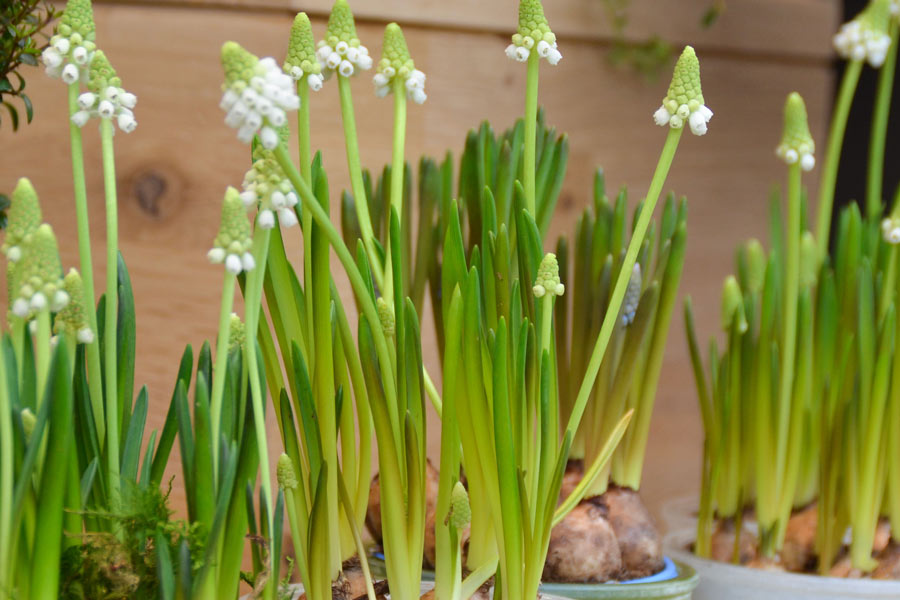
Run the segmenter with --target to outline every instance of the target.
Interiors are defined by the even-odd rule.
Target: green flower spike
[[[291,490],[298,487],[298,481],[292,460],[287,454],[282,453],[277,463],[276,475],[279,487],[286,490]]]
[[[547,253],[540,264],[538,270],[533,288],[534,297],[540,298],[548,294],[552,296],[562,296],[565,291],[565,286],[561,283],[559,275],[559,267],[556,255],[552,253]]]
[[[314,40],[310,21],[306,13],[302,12],[296,15],[292,27],[287,56],[283,68],[284,72],[291,76],[294,81],[300,81],[305,75],[310,89],[314,91],[319,91],[323,84],[323,78],[321,74],[321,68],[316,55]]]
[[[23,244],[22,258],[17,273],[18,289],[11,310],[16,316],[24,318],[33,312],[38,312],[48,309],[55,312],[62,310],[69,301],[69,295],[63,288],[62,271],[56,238],[50,226],[43,223]]]
[[[379,62],[374,80],[376,97],[384,97],[393,91],[393,83],[398,79],[404,83],[407,93],[407,97],[418,104],[423,104],[427,97],[424,90],[426,77],[424,73],[416,68],[408,50],[405,38],[399,25],[391,22],[385,29],[383,45],[383,57]]]
[[[557,65],[562,56],[557,47],[556,36],[551,30],[544,14],[540,0],[521,0],[519,6],[519,25],[517,33],[512,36],[512,42],[506,49],[506,53],[509,58],[525,63],[529,58],[532,51],[536,51],[541,58],[545,58],[551,65]]]
[[[781,143],[776,149],[776,155],[790,165],[795,164],[799,161],[801,168],[805,171],[811,171],[815,165],[815,144],[810,132],[805,104],[802,97],[794,91],[787,98],[784,110],[784,129]]]
[[[733,276],[729,276],[725,281],[723,285],[721,316],[723,330],[729,331],[736,318],[737,320],[738,331],[743,334],[748,328],[744,309],[743,297],[737,279]]]
[[[13,192],[8,217],[8,222],[4,244],[0,248],[10,262],[16,262],[22,257],[22,250],[21,246],[26,239],[37,230],[42,221],[42,214],[37,195],[30,181],[26,178],[21,178]]]
[[[376,301],[376,307],[379,318],[381,322],[383,331],[387,337],[393,337],[395,332],[395,320],[393,311],[391,307],[383,297],[379,297]]]
[[[471,522],[471,508],[467,492],[461,482],[457,481],[454,486],[451,492],[450,505],[450,509],[445,522],[448,523],[458,530],[464,529]]]
[[[748,290],[752,293],[757,293],[761,292],[764,285],[767,262],[765,252],[761,243],[756,239],[750,239],[745,246],[745,252],[747,267],[747,284]]]
[[[701,87],[699,62],[694,49],[687,45],[676,63],[667,96],[663,100],[659,109],[654,113],[653,118],[657,125],[663,126],[667,125],[674,129],[680,129],[687,123],[694,134],[700,136],[707,132],[707,125],[713,115],[712,111],[705,105]]]
[[[91,117],[99,117],[105,119],[115,118],[119,129],[127,133],[132,132],[137,126],[137,122],[134,118],[133,109],[137,102],[137,97],[122,88],[120,79],[104,53],[99,50],[91,58],[88,86],[89,91],[82,94],[78,97],[78,105],[80,110],[70,117],[78,127],[83,127]]]
[[[245,207],[249,208],[258,203],[259,211],[256,224],[265,229],[272,229],[276,223],[275,214],[281,227],[292,227],[298,223],[295,208],[299,202],[299,197],[271,151],[257,145],[253,152],[253,164],[245,175],[240,196]],[[282,143],[288,141],[289,129],[285,126],[278,129],[277,134]]]
[[[245,339],[245,328],[244,324],[241,320],[239,315],[231,312],[229,330],[229,342],[228,349],[229,353],[243,346]]]
[[[642,273],[640,263],[635,262],[626,290],[624,299],[622,305],[622,323],[624,327],[630,324],[634,321],[639,303],[642,286]]]
[[[895,9],[895,3],[888,0],[872,0],[854,19],[843,25],[833,39],[834,46],[839,55],[844,58],[856,61],[867,60],[872,67],[879,68],[884,62],[891,42],[888,31],[891,15]]]
[[[41,57],[48,75],[54,78],[60,78],[68,85],[80,80],[86,82],[90,62],[96,47],[95,42],[95,29],[91,4],[90,0],[69,0],[60,19],[60,23]]]
[[[54,321],[54,330],[55,334],[68,333],[75,336],[78,342],[86,344],[92,343],[95,338],[94,332],[90,327],[88,319],[87,307],[85,303],[84,285],[81,277],[77,270],[73,268],[68,273],[64,279],[63,286],[69,297],[69,302],[57,315]]]
[[[355,21],[349,5],[346,0],[336,0],[330,15],[325,39],[318,43],[317,58],[325,69],[324,75],[327,80],[335,71],[346,77],[352,76],[358,70],[369,70],[374,63],[366,47],[361,44],[356,34]]]
[[[215,264],[224,264],[227,271],[235,275],[243,271],[251,271],[256,265],[250,250],[252,245],[252,236],[250,224],[246,214],[246,210],[239,194],[235,188],[229,187],[226,191],[224,199],[220,227],[212,248],[208,253],[208,259]]]
[[[35,427],[37,419],[31,408],[23,408],[20,413],[20,417],[22,421],[23,432],[25,436],[26,441],[30,441],[30,439]]]
[[[298,110],[300,103],[294,80],[281,69],[272,57],[259,59],[235,42],[227,42],[222,46],[221,57],[225,78],[220,106],[226,113],[225,122],[227,126],[236,129],[238,139],[245,143],[251,143],[257,134],[264,148],[271,150],[277,146],[279,141],[278,128],[287,125],[287,112]]]

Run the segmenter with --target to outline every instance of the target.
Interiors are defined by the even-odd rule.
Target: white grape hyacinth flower
[[[894,217],[886,217],[881,224],[883,240],[892,245],[900,245],[900,218]]]
[[[225,124],[237,131],[238,140],[249,144],[257,134],[263,147],[270,150],[276,148],[280,139],[277,129],[287,123],[287,112],[296,110],[301,106],[294,81],[290,75],[285,74],[273,58],[269,57],[258,59],[234,42],[228,42],[223,46],[222,59],[226,72],[226,81],[220,107],[226,113]]]
[[[891,42],[888,27],[891,13],[896,14],[896,0],[873,0],[854,19],[842,25],[833,38],[834,47],[840,56],[846,59],[857,61],[866,61],[874,68],[880,68],[885,61]]]
[[[351,40],[351,42],[339,41],[333,47],[324,40],[318,42],[316,55],[322,68],[324,79],[329,79],[335,72],[345,77],[351,77],[359,71],[365,71],[371,69],[374,63],[367,48],[356,40]]]

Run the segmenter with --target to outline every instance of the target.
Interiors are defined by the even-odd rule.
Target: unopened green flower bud
[[[552,253],[546,253],[539,266],[534,285],[532,289],[535,297],[540,298],[548,294],[552,296],[562,296],[565,291],[565,286],[561,283],[559,275],[559,267],[556,255]]]
[[[393,92],[394,83],[402,83],[406,91],[407,97],[418,104],[423,104],[427,97],[424,91],[425,79],[425,74],[416,68],[408,50],[405,38],[399,25],[391,22],[385,29],[383,45],[383,57],[379,62],[374,80],[376,96],[383,97]]]
[[[748,290],[752,293],[759,293],[762,289],[765,280],[766,262],[766,255],[761,243],[757,239],[752,239],[745,244],[744,251],[747,271],[747,282]]]
[[[642,272],[640,263],[635,263],[627,286],[622,306],[622,325],[626,326],[630,324],[634,321],[639,303],[643,284],[642,279]]]
[[[395,334],[395,319],[393,311],[391,307],[383,297],[379,297],[376,302],[377,312],[382,325],[382,328],[386,336],[391,337]]]
[[[801,237],[800,250],[800,260],[799,283],[801,287],[809,287],[814,286],[817,280],[818,264],[818,257],[817,246],[811,232],[805,231]]]
[[[21,246],[26,239],[37,230],[42,221],[42,214],[37,194],[30,181],[26,178],[20,178],[13,192],[9,209],[5,239],[1,249],[10,262],[17,262],[22,257],[22,250]]]
[[[230,352],[242,347],[245,341],[245,326],[240,317],[237,313],[232,313],[230,317],[229,335],[228,348]]]
[[[805,171],[811,171],[815,165],[815,144],[809,128],[806,108],[802,97],[798,93],[794,92],[788,95],[784,110],[784,128],[781,142],[776,151],[776,155],[790,165],[795,164],[799,161],[801,168]]]
[[[282,452],[277,464],[277,479],[279,487],[286,490],[291,490],[297,488],[298,482],[293,463],[289,456]]]
[[[18,289],[11,309],[15,315],[23,318],[34,312],[40,312],[44,310],[59,311],[65,307],[70,299],[63,287],[62,271],[56,238],[50,226],[43,223],[23,244],[22,258],[17,275]]]
[[[227,271],[235,275],[243,271],[252,270],[255,266],[255,261],[250,251],[252,244],[252,236],[250,223],[247,217],[245,205],[236,189],[232,187],[228,187],[225,194],[219,231],[213,243],[213,247],[207,254],[208,259],[215,264],[224,264]]]
[[[54,321],[54,332],[58,334],[65,333],[75,336],[78,342],[87,344],[93,342],[95,336],[88,319],[88,308],[85,301],[85,294],[83,281],[78,271],[73,268],[68,273],[64,279],[63,286],[69,297],[69,302],[57,315]]]
[[[887,0],[871,0],[867,6],[851,21],[843,25],[833,39],[834,46],[840,56],[847,59],[857,61],[867,60],[872,67],[879,68],[885,61],[891,40],[888,32],[893,5]]]
[[[722,306],[721,310],[722,326],[723,330],[729,331],[735,322],[739,333],[744,333],[748,327],[744,310],[743,297],[738,282],[734,276],[729,276],[725,281],[722,294]]]
[[[519,9],[519,23],[517,33],[512,36],[512,42],[506,49],[506,53],[509,58],[521,62],[526,62],[533,52],[537,52],[538,56],[545,59],[552,65],[556,65],[561,60],[562,56],[557,47],[556,37],[550,28],[544,13],[540,0],[520,0]]]
[[[447,517],[447,522],[453,527],[458,530],[465,528],[471,521],[471,508],[467,492],[461,482],[457,481],[454,486],[451,492],[450,505],[450,510]]]
[[[707,125],[713,115],[712,111],[706,106],[702,92],[700,76],[699,61],[694,50],[691,46],[686,46],[676,63],[667,95],[663,100],[661,105],[654,115],[654,121],[661,126],[669,126],[674,129],[680,129],[687,123],[695,135],[704,135],[707,131]]]
[[[292,27],[287,56],[283,68],[284,72],[291,76],[296,82],[307,76],[307,83],[314,92],[321,89],[324,80],[321,74],[321,66],[317,58],[314,39],[310,21],[306,13],[302,12],[296,15]]]
[[[357,36],[353,14],[346,0],[335,0],[329,19],[325,38],[317,44],[317,55],[319,62],[324,66],[326,79],[336,72],[345,77],[349,77],[361,70],[367,70],[372,67],[373,61],[369,54],[368,49],[362,44]]]
[[[20,411],[20,416],[26,441],[26,442],[30,441],[37,420],[35,415],[30,408],[25,408]]]
[[[69,0],[62,14],[58,28],[58,32],[66,37],[70,37],[74,34],[78,34],[84,40],[94,41],[95,37],[95,25],[93,17],[92,6],[91,0]]]
[[[102,50],[98,50],[94,54],[90,64],[90,78],[88,84],[88,89],[95,94],[103,94],[108,87],[121,87],[121,80],[117,75],[115,70]]]

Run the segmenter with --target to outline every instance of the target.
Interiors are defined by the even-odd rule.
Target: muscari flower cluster
[[[323,84],[322,68],[319,62],[315,51],[314,42],[311,26],[308,16],[301,12],[296,16],[292,27],[287,56],[283,68],[284,72],[290,76],[294,81],[299,81],[305,76],[309,88],[314,91],[319,91]]]
[[[253,164],[245,175],[240,196],[246,209],[258,205],[257,225],[265,229],[272,229],[276,223],[275,217],[277,213],[279,225],[290,228],[298,223],[295,208],[299,202],[299,197],[279,164],[270,151],[257,147],[253,154]],[[285,141],[289,133],[287,127],[280,127],[278,133],[281,140]]]
[[[700,136],[707,132],[707,125],[713,115],[712,111],[705,105],[700,80],[699,62],[694,49],[687,45],[676,63],[667,95],[663,100],[661,106],[653,115],[654,120],[658,126],[668,126],[674,129],[681,129],[687,123],[694,134]]]
[[[77,270],[72,268],[63,280],[63,287],[69,298],[69,302],[56,316],[54,323],[54,331],[57,335],[65,333],[75,336],[78,342],[86,344],[92,343],[95,338],[94,332],[91,328],[88,319],[87,307],[85,303],[84,286],[83,281]]]
[[[84,126],[91,117],[99,117],[103,119],[115,119],[119,129],[127,133],[132,132],[137,126],[137,122],[134,117],[133,110],[137,102],[137,97],[121,87],[121,81],[112,66],[103,52],[98,50],[94,55],[90,64],[90,74],[88,84],[89,91],[79,95],[77,102],[80,110],[71,117],[73,123],[80,127]]]
[[[287,122],[286,111],[299,109],[299,101],[293,79],[279,68],[275,60],[270,57],[259,59],[235,42],[226,42],[222,47],[221,58],[225,79],[220,107],[226,111],[225,124],[237,130],[239,141],[250,143],[257,134],[264,148],[273,150],[280,140],[276,130]]]
[[[888,0],[873,0],[854,19],[843,25],[833,39],[834,46],[841,57],[857,61],[867,60],[871,67],[878,68],[884,63],[891,41],[888,31],[890,16],[895,8],[894,3],[889,4]]]
[[[559,267],[556,255],[552,253],[547,253],[542,260],[539,266],[532,290],[536,298],[541,298],[546,295],[555,296],[562,296],[565,291],[565,286],[561,282],[559,274]]]
[[[562,57],[557,47],[556,36],[551,30],[545,17],[540,0],[521,0],[519,7],[519,24],[517,33],[512,36],[512,42],[506,49],[506,53],[509,58],[522,62],[526,62],[533,51],[537,52],[538,56],[545,59],[552,65],[557,65]]]
[[[798,163],[805,172],[813,169],[815,165],[815,145],[809,129],[805,104],[801,96],[794,91],[788,97],[785,105],[784,118],[784,128],[782,140],[776,150],[776,155],[790,165]]]
[[[900,244],[900,217],[890,216],[884,219],[881,224],[883,239],[890,244],[895,245]]]
[[[11,263],[17,263],[22,258],[22,247],[25,242],[38,228],[42,221],[42,213],[35,190],[28,179],[21,178],[14,189],[8,214],[5,241],[0,249]]]
[[[383,57],[379,62],[374,80],[376,97],[384,97],[393,91],[394,82],[402,82],[405,88],[407,97],[418,104],[423,104],[427,98],[424,88],[426,77],[424,73],[416,68],[410,54],[401,28],[395,23],[390,23],[385,30],[383,48]]]
[[[642,273],[640,263],[635,263],[630,276],[622,306],[622,321],[623,327],[631,324],[634,320],[639,303],[642,285]]]
[[[50,38],[48,47],[43,51],[41,58],[48,76],[62,79],[64,83],[71,84],[80,81],[87,83],[90,61],[96,49],[95,38],[95,30],[90,0],[69,0],[61,18],[55,34]]]
[[[251,271],[255,266],[255,261],[250,251],[252,244],[250,223],[247,218],[245,206],[239,194],[235,188],[229,187],[225,194],[219,231],[207,256],[210,261],[215,264],[224,264],[227,271],[235,275],[243,271]]]
[[[69,295],[64,289],[61,266],[56,238],[49,224],[43,224],[24,241],[21,261],[17,264],[14,274],[12,306],[12,313],[18,317],[25,318],[48,309],[54,312],[62,310],[69,303]]]
[[[360,43],[356,33],[354,17],[348,3],[344,0],[337,0],[334,5],[329,20],[325,38],[318,43],[317,57],[324,70],[324,76],[326,80],[336,72],[345,77],[349,77],[355,74],[358,70],[369,70],[373,65],[373,60],[369,55],[368,49]]]

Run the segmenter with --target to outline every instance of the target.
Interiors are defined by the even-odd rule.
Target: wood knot
[[[178,210],[182,200],[183,180],[179,173],[168,165],[153,165],[142,167],[133,172],[127,179],[127,189],[133,205],[143,217],[147,217],[156,221],[166,220]]]

